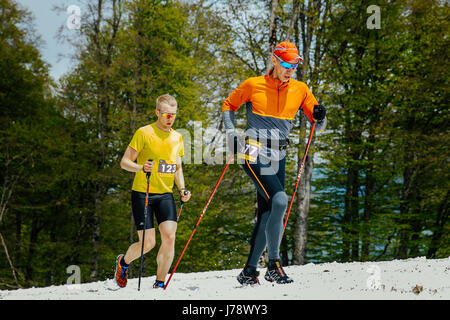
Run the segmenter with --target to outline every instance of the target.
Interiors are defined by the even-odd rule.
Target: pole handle
[[[185,189],[183,192],[184,195],[188,195],[189,193],[189,191]],[[184,204],[184,201],[181,200],[181,196],[180,199],[180,203],[183,204]]]
[[[151,175],[151,172],[147,172],[146,174],[147,180],[149,180]],[[153,159],[148,159],[149,162],[153,162]]]
[[[183,206],[185,202],[182,201],[181,196],[180,198],[180,208],[177,215],[177,219],[178,219],[181,213]],[[184,195],[186,195],[190,192],[188,190],[184,190]]]

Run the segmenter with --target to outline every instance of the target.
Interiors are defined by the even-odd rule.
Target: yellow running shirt
[[[149,125],[139,128],[134,135],[129,146],[138,152],[137,163],[142,165],[149,159],[153,159],[153,169],[151,175],[149,189],[149,193],[171,193],[174,183],[174,178],[176,170],[176,162],[178,157],[182,157],[184,153],[184,148],[182,135],[172,129],[168,132],[161,130],[154,123]],[[132,187],[132,190],[145,193],[147,190],[147,185],[146,172],[136,172]]]

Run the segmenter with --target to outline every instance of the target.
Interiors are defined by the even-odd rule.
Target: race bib
[[[241,150],[238,154],[238,158],[247,160],[251,162],[256,162],[261,146],[261,143],[257,141],[252,139],[248,139],[245,143],[244,150]]]
[[[176,164],[170,164],[168,163],[164,160],[159,160],[158,169],[158,173],[163,176],[166,176],[175,174],[177,168]]]

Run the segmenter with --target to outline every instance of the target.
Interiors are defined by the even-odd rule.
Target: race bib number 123
[[[163,174],[175,174],[176,170],[176,164],[169,164],[164,160],[159,160],[158,171],[158,173]]]

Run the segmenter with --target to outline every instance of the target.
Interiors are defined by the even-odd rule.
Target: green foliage
[[[444,18],[436,23],[432,17],[445,15],[449,7],[438,2],[412,1],[382,2],[377,4],[381,9],[381,30],[367,29],[365,23],[366,1],[344,1],[331,15],[327,35],[330,48],[324,67],[325,90],[327,99],[330,121],[324,143],[320,145],[325,161],[319,165],[321,176],[316,182],[318,188],[317,207],[312,214],[311,226],[313,230],[323,230],[337,238],[332,243],[327,238],[318,248],[313,244],[312,259],[320,258],[324,249],[331,254],[329,260],[366,260],[400,258],[421,255],[444,257],[447,249],[442,250],[442,255],[423,243],[430,243],[430,235],[440,244],[443,225],[449,223],[444,213],[448,207],[448,179],[441,179],[435,174],[438,169],[444,177],[448,175],[448,166],[441,161],[449,151],[445,146],[449,131],[443,125],[448,117],[447,109],[441,102],[448,100],[447,77],[448,61],[439,61],[447,42],[442,33],[449,28]]]

